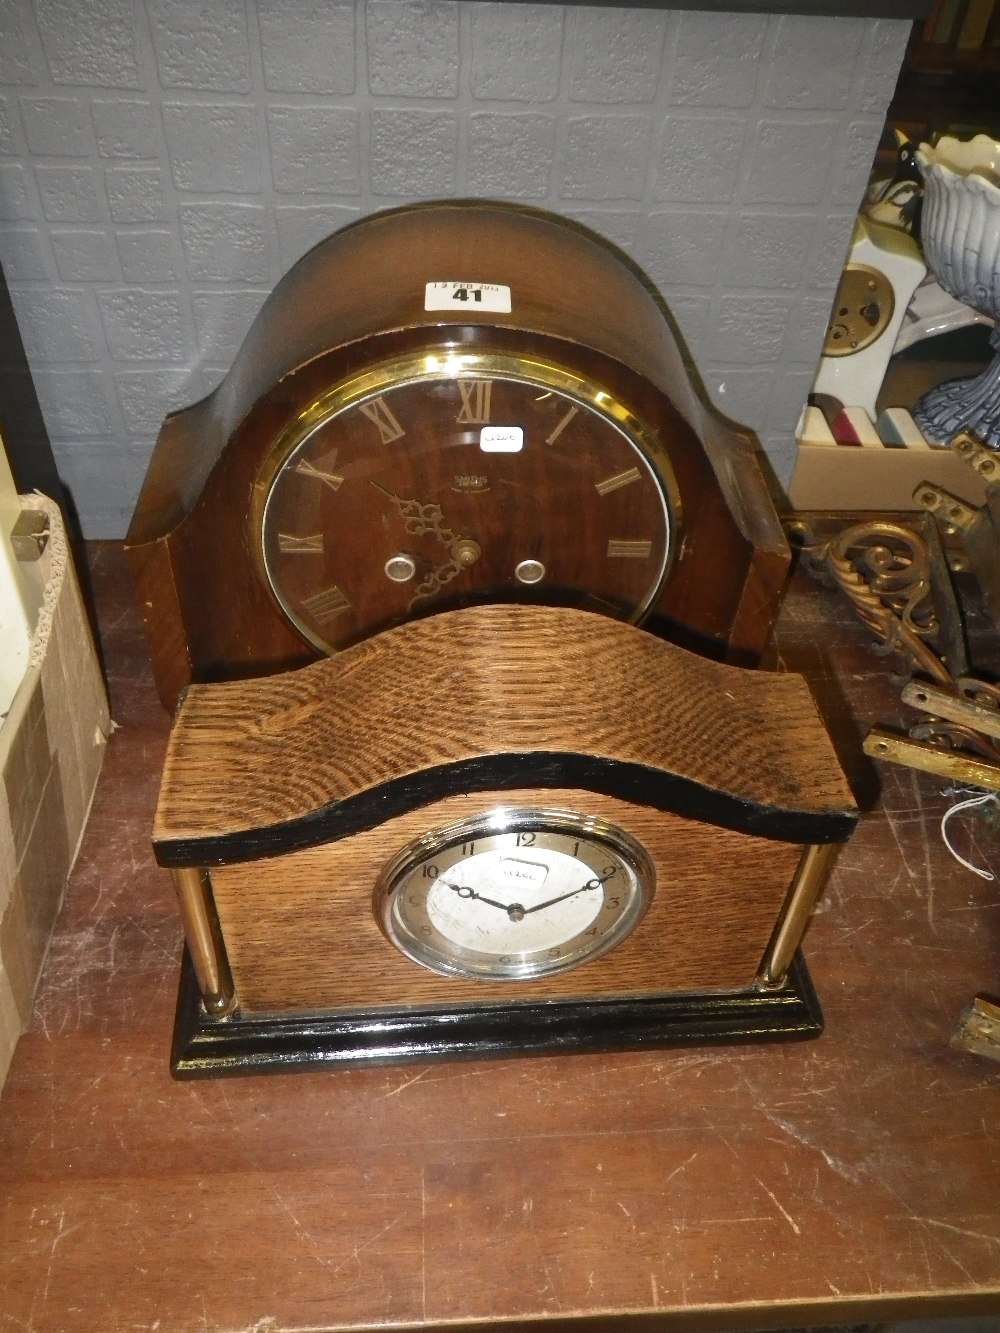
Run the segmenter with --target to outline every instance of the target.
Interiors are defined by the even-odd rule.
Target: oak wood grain
[[[491,982],[436,976],[403,956],[382,936],[373,911],[373,896],[380,871],[409,841],[430,830],[496,808],[497,800],[488,796],[458,796],[434,803],[353,838],[268,859],[214,868],[210,880],[241,1008],[249,1012],[349,1009],[369,1011],[416,1004],[506,1003],[563,997],[608,996],[630,997],[689,989],[736,989],[752,985],[802,849],[797,845],[723,830],[627,802],[576,790],[545,791],[546,806],[605,818],[640,841],[652,859],[657,882],[652,901],[637,929],[611,952],[567,972],[519,982]],[[503,793],[503,806],[538,807],[538,791]]]
[[[855,815],[854,802],[805,681],[792,675],[751,672],[705,660],[638,629],[590,613],[543,607],[483,606],[403,625],[298,672],[259,680],[191,687],[179,709],[165,766],[153,837],[162,864],[227,860],[315,843],[380,821],[397,806],[424,805],[430,795],[496,788],[498,774],[513,775],[504,785],[565,786],[568,773],[584,773],[583,787],[624,795],[661,808],[673,806],[741,829],[796,838],[795,820],[804,821],[797,841],[833,841],[845,836]]]

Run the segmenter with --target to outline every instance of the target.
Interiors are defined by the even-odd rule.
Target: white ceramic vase
[[[934,147],[922,143],[916,155],[924,180],[924,199],[920,235],[927,263],[942,285],[952,296],[996,321],[1000,314],[1000,142],[981,134],[966,142],[945,135]],[[923,396],[913,414],[925,437],[937,443],[949,443],[959,431],[968,430],[985,446],[1000,450],[1000,329],[995,327],[990,341],[997,354],[988,368],[976,377],[946,381]]]

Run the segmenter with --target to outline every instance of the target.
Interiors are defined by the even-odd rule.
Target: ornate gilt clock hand
[[[482,548],[474,538],[459,536],[451,529],[444,526],[444,518],[440,505],[435,502],[423,503],[416,499],[405,499],[398,496],[380,483],[372,479],[371,484],[392,500],[404,521],[408,535],[421,536],[432,532],[449,551],[449,559],[428,574],[419,585],[407,608],[408,614],[418,601],[434,595],[466,568],[475,563],[482,556]]]
[[[401,516],[408,534],[418,536],[433,532],[444,545],[450,547],[459,540],[452,530],[444,526],[443,511],[437,502],[423,503],[416,499],[403,499],[378,482],[372,479],[371,484],[392,500]]]
[[[416,591],[407,608],[408,614],[416,603],[424,598],[432,596],[460,573],[463,567],[461,563],[453,557],[428,574],[418,586]]]

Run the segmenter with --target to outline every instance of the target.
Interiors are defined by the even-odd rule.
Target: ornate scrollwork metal
[[[910,737],[942,750],[968,750],[993,762],[1000,760],[1000,745],[976,727],[974,718],[961,716],[962,702],[1000,711],[1000,686],[965,675],[953,675],[942,655],[936,651],[932,641],[940,626],[932,574],[934,566],[927,543],[918,531],[892,520],[876,519],[853,525],[832,536],[816,539],[805,522],[789,524],[789,535],[799,546],[805,566],[813,575],[830,578],[847,597],[861,622],[878,637],[873,650],[881,654],[898,653],[904,660],[910,673],[938,686],[957,702],[961,715],[945,718],[925,707],[925,716],[909,730]]]
[[[847,596],[860,620],[877,635],[881,653],[898,652],[909,661],[910,669],[943,684],[953,681],[949,672],[927,642],[940,627],[934,605],[930,555],[926,544],[915,530],[888,520],[875,520],[853,525],[830,539],[804,543],[802,549],[810,568],[823,567]]]

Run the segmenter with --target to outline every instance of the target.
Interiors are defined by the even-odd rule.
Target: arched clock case
[[[628,262],[581,228],[547,215],[493,204],[442,203],[377,215],[347,228],[312,250],[282,279],[259,313],[229,373],[210,398],[166,418],[126,538],[161,697],[170,710],[187,683],[269,674],[302,665],[408,620],[470,605],[510,601],[588,609],[636,624],[711,657],[753,665],[767,642],[790,556],[749,438],[707,409],[659,301]]]

